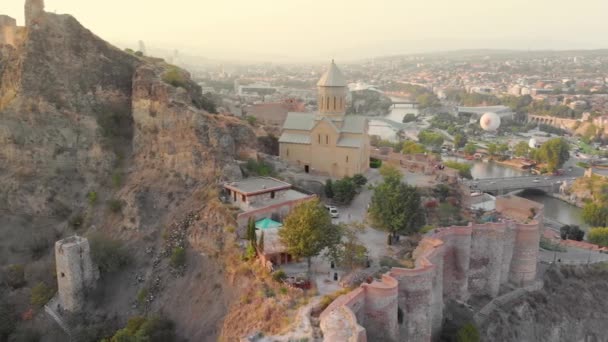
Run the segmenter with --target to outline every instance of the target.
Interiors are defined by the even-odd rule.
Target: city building
[[[321,78],[317,84],[318,90],[318,113],[289,113],[283,127],[280,139],[280,157],[292,164],[301,167],[305,172],[325,174],[334,177],[343,177],[365,172],[369,166],[370,144],[369,140],[367,119],[361,116],[353,115],[345,115],[347,105],[346,100],[348,91],[346,79],[333,61],[327,71]]]

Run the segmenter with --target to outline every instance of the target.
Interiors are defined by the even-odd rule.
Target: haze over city
[[[137,0],[129,1],[109,0],[84,4],[75,0],[49,0],[46,8],[51,12],[73,14],[87,27],[108,41],[126,47],[142,39],[150,48],[179,49],[182,53],[203,55],[213,59],[286,61],[325,61],[329,57],[346,60],[406,53],[432,52],[465,49],[595,49],[607,47],[603,38],[608,32],[604,16],[608,9],[608,2],[600,0],[581,0],[573,7],[571,2],[544,0],[530,2],[523,0],[489,2],[478,0],[453,1],[449,0],[415,1],[386,0],[379,2],[361,0],[313,1],[281,1],[267,0],[207,1],[179,0],[170,2]],[[23,22],[21,0],[4,0],[0,6],[0,12],[14,15],[19,22]],[[584,11],[586,15],[574,16],[573,11]]]

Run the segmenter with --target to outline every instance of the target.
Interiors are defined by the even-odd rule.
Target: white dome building
[[[533,149],[537,148],[537,140],[535,138],[531,138],[529,142],[529,147]]]
[[[496,131],[499,127],[501,123],[501,119],[500,118],[497,114],[492,112],[488,112],[488,113],[483,114],[480,120],[480,127],[486,131]]]

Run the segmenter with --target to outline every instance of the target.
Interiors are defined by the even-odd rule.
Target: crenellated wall
[[[510,283],[516,286],[527,286],[535,281],[543,208],[537,203],[513,196],[505,196],[497,199],[497,207],[502,216],[509,218],[497,223],[475,224],[459,227],[438,228],[424,237],[414,252],[415,265],[413,269],[393,268],[378,281],[363,285],[357,289],[336,299],[321,315],[320,325],[326,341],[430,341],[441,333],[444,303],[448,300],[466,301],[471,297],[482,296],[497,297],[501,284]],[[526,214],[535,213],[535,217],[522,219]]]

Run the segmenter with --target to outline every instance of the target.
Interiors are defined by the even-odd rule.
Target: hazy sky
[[[402,53],[475,48],[536,49],[605,48],[608,44],[608,22],[605,17],[608,12],[608,0],[322,0],[97,0],[46,0],[46,11],[73,14],[79,21],[106,40],[123,45],[130,44],[134,47],[140,38],[150,47],[177,48],[184,53],[198,54],[212,58],[253,59],[274,59],[283,58],[325,60],[332,57],[346,59]],[[0,12],[15,17],[22,23],[24,0],[0,0]]]

